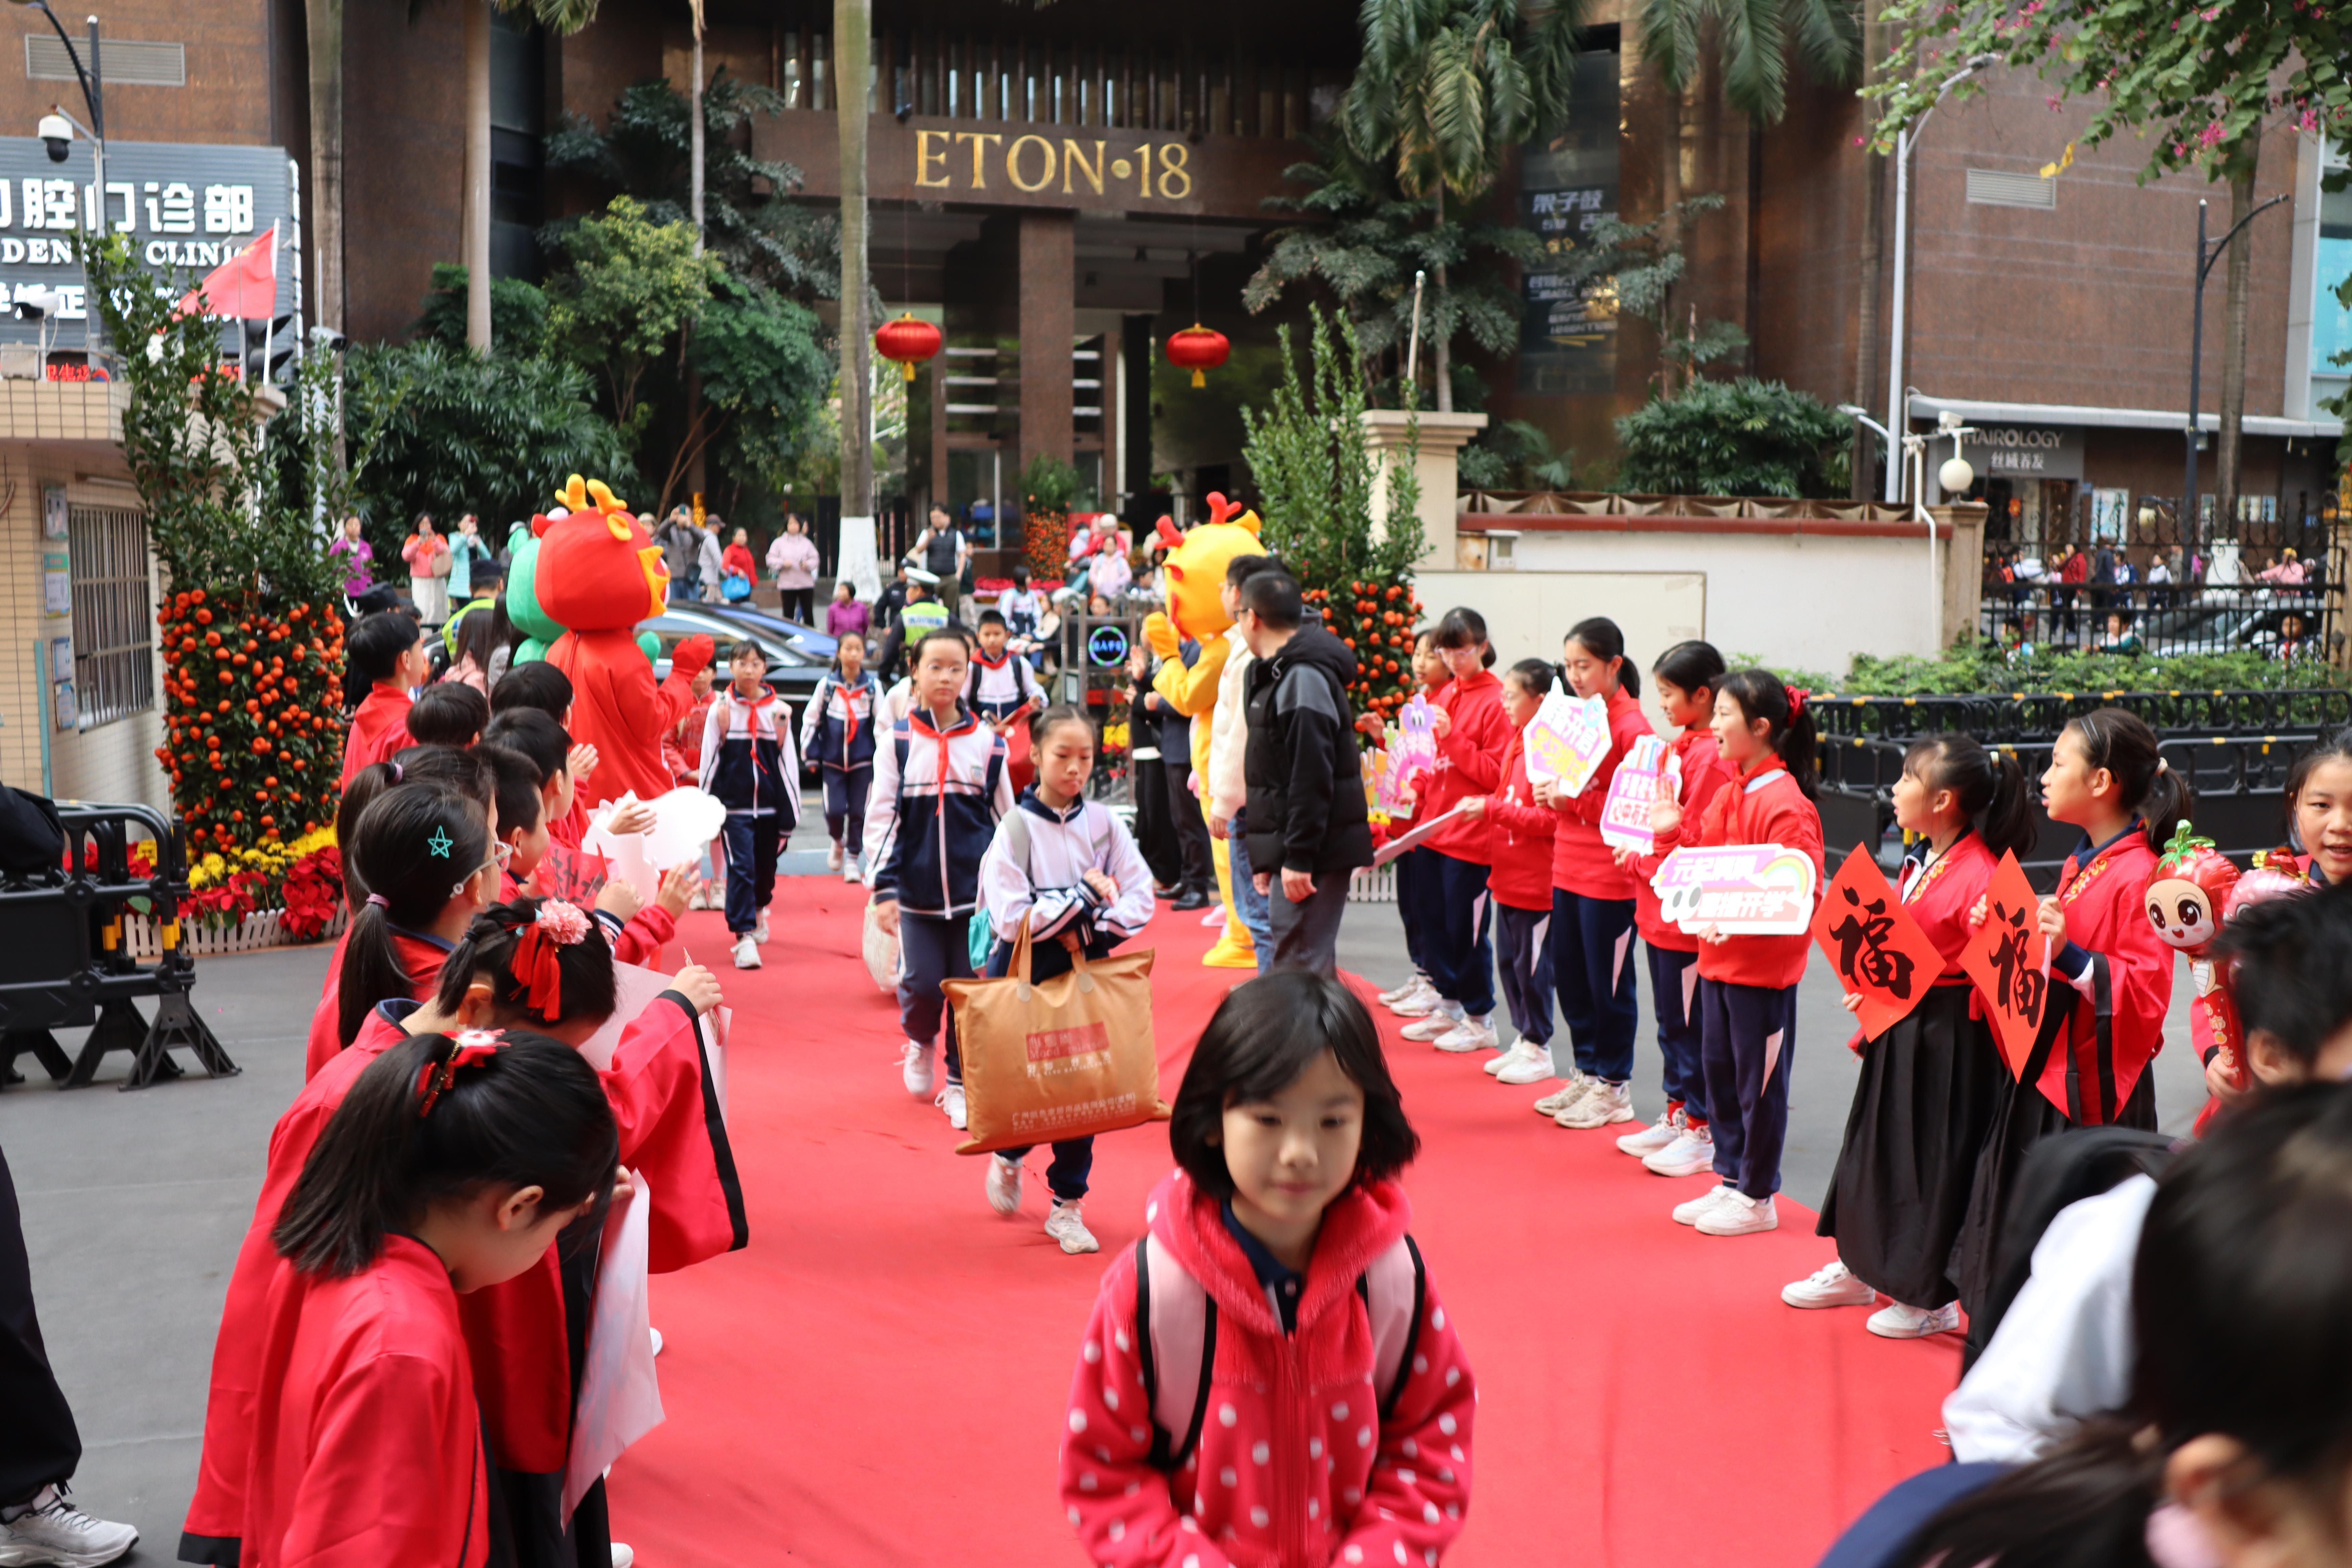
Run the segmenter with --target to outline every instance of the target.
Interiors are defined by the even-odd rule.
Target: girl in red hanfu
[[[460,1322],[459,1298],[533,1270],[563,1228],[609,1199],[618,1165],[614,1121],[592,1068],[567,1045],[531,1034],[412,1038],[373,1062],[327,1127],[271,1232],[278,1258],[247,1331],[258,1340],[257,1394],[244,1436],[246,1476],[236,1531],[241,1568],[379,1568],[394,1563],[484,1565],[491,1560],[491,1500],[476,1390]]]
[[[1987,1015],[1958,960],[1970,935],[1969,913],[1984,895],[2002,853],[2027,851],[2038,834],[2025,777],[2015,759],[1963,734],[1945,733],[1914,742],[1892,791],[1896,824],[1919,841],[1904,864],[1899,888],[1902,902],[1947,962],[1941,975],[1914,977],[1928,987],[1910,1013],[1876,1037],[1853,1041],[1863,1061],[1843,1143],[1816,1231],[1837,1241],[1837,1259],[1780,1293],[1791,1307],[1874,1306],[1881,1291],[1891,1300],[1864,1325],[1882,1338],[1916,1338],[1957,1328],[1958,1288],[1948,1278],[1949,1256],[1966,1212],[1976,1165],[2007,1068]],[[1849,994],[1849,1011],[1863,999]]]
[[[244,1434],[253,1417],[259,1341],[250,1328],[275,1261],[268,1236],[320,1131],[373,1060],[414,1035],[482,1028],[531,1027],[576,1047],[602,1027],[615,1005],[614,960],[599,927],[570,905],[525,900],[485,910],[450,956],[430,1000],[389,999],[372,1010],[357,1039],[307,1086],[276,1127],[257,1213],[235,1267],[213,1363],[204,1454],[180,1554],[184,1562],[232,1563],[246,1479]],[[627,1025],[600,1080],[617,1122],[624,1161],[645,1175],[652,1196],[650,1267],[669,1272],[746,1243],[740,1190],[724,1126],[714,1108],[698,1018],[719,1002],[719,984],[708,970],[689,965],[646,1012]],[[549,1250],[530,1271],[466,1300],[461,1313],[487,1427],[517,1533],[560,1537],[552,1500],[567,1453],[572,1381],[566,1324],[583,1312],[593,1265]],[[609,1534],[598,1485],[574,1513],[573,1538]],[[519,1562],[551,1562],[561,1540],[545,1540]]]
[[[2042,1138],[2073,1126],[2118,1125],[2155,1129],[2154,1082],[2146,1070],[2159,1047],[2173,981],[2173,952],[2155,935],[2141,897],[2166,837],[2190,817],[2194,797],[2186,781],[2160,756],[2158,737],[2142,720],[2119,709],[2103,708],[2071,721],[2057,739],[2041,786],[2049,818],[2083,828],[2084,840],[2062,866],[2056,894],[2041,900],[2037,921],[2049,944],[2050,974],[2040,1033],[2021,1076],[2001,1080],[1956,1251],[1960,1303],[1975,1319],[1992,1286],[1996,1247],[2025,1155]],[[1984,900],[1969,914],[1972,927],[1987,918]]]

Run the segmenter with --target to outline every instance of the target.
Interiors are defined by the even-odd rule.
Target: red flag
[[[197,311],[201,300],[208,304],[207,316],[237,320],[266,320],[274,316],[277,288],[276,270],[277,225],[273,223],[270,229],[211,273],[197,289],[182,297],[177,309],[182,315]]]

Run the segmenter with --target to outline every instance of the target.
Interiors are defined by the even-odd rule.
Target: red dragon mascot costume
[[[573,741],[595,746],[599,763],[579,788],[580,798],[593,808],[632,791],[647,802],[668,793],[676,783],[660,754],[659,739],[692,704],[691,682],[715,658],[714,639],[705,635],[686,639],[674,649],[669,678],[657,688],[646,654],[633,637],[637,623],[666,611],[668,576],[660,548],[604,481],[585,481],[574,474],[559,496],[556,512],[533,518],[531,528],[540,543],[534,583],[540,604],[548,616],[568,629],[548,652],[548,660],[571,679],[574,697],[569,729]]]

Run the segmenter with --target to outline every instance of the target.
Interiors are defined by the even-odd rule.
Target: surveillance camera
[[[39,321],[57,312],[61,301],[55,290],[37,287],[26,290],[15,300],[15,310],[20,320]]]
[[[61,114],[53,113],[41,117],[37,127],[37,134],[46,144],[48,158],[53,163],[62,163],[67,159],[68,146],[74,135],[71,123]]]
[[[345,346],[347,340],[344,334],[322,324],[311,328],[310,335],[313,346],[322,351],[338,351]]]

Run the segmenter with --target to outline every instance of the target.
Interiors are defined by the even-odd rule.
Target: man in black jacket
[[[1249,673],[1245,760],[1247,851],[1257,889],[1268,893],[1275,947],[1269,969],[1307,969],[1336,975],[1336,940],[1352,871],[1372,863],[1372,846],[1347,690],[1358,668],[1353,652],[1319,625],[1306,625],[1299,583],[1286,571],[1265,569],[1243,584],[1238,625],[1255,661]]]

